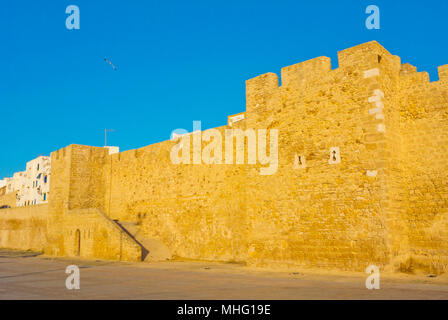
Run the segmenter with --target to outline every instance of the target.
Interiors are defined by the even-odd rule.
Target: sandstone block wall
[[[331,70],[330,58],[321,57],[282,69],[282,86],[275,74],[262,75],[246,82],[247,108],[247,128],[277,128],[279,132],[279,169],[275,175],[261,177],[256,170],[251,170],[247,180],[248,221],[251,226],[251,238],[248,250],[252,262],[257,265],[314,266],[331,268],[363,270],[371,263],[382,267],[388,264],[390,252],[387,242],[387,212],[383,209],[386,190],[387,176],[383,169],[386,158],[385,149],[385,134],[377,131],[377,120],[369,112],[370,106],[369,99],[375,90],[381,89],[381,77],[365,77],[365,72],[379,68],[378,55],[385,56],[383,63],[388,63],[389,53],[376,43],[370,43],[339,52],[339,69]],[[338,148],[340,152],[340,163],[329,165],[331,148]],[[295,168],[295,156],[299,156],[307,164],[303,167]],[[376,172],[375,176],[366,175],[368,171]]]
[[[161,239],[177,254],[185,257],[218,260],[243,260],[255,265],[290,266],[298,265],[357,270],[362,270],[370,264],[393,269],[423,268],[443,272],[446,267],[445,201],[446,197],[444,169],[448,161],[443,157],[446,132],[446,66],[440,67],[440,80],[433,83],[409,64],[402,65],[399,57],[391,54],[375,41],[338,52],[339,68],[332,71],[330,58],[321,57],[281,69],[281,85],[276,74],[269,73],[247,81],[247,103],[245,119],[234,125],[241,129],[279,129],[279,168],[275,174],[266,176],[259,175],[260,165],[173,165],[169,160],[170,141],[114,155],[106,166],[106,212],[116,219],[139,221],[147,235]],[[340,163],[329,165],[330,150],[340,150]],[[305,163],[297,168],[297,156]]]
[[[246,202],[245,197],[245,165],[203,165],[172,164],[170,158],[170,150],[177,142],[166,141],[143,148],[120,153],[111,156],[105,167],[106,185],[106,213],[113,219],[138,222],[146,237],[159,240],[169,247],[173,255],[197,259],[220,260],[244,260],[246,255],[245,243],[247,231],[245,221]],[[223,133],[225,128],[221,127],[217,130]]]
[[[424,268],[433,273],[448,271],[448,175],[447,171],[448,163],[446,156],[448,149],[448,105],[447,66],[439,67],[439,82],[430,82],[428,73],[412,70],[401,74],[402,89],[398,105],[400,118],[399,126],[402,145],[402,177],[400,194],[398,196],[403,213],[403,219],[406,223],[407,246],[407,263],[404,267],[410,269]]]
[[[14,249],[39,251],[43,251],[47,243],[47,230],[48,204],[34,206],[6,209],[0,210],[0,247]]]
[[[103,148],[75,145],[71,145],[67,147],[52,153],[51,157],[52,165],[52,176],[50,206],[50,216],[48,234],[48,243],[45,249],[45,253],[58,256],[79,256],[83,258],[92,258],[127,261],[141,261],[142,255],[142,249],[136,242],[103,213],[105,191],[104,168],[108,153],[107,149]]]
[[[50,188],[51,199],[49,203],[51,212],[55,214],[61,214],[66,213],[70,210],[81,208],[104,208],[104,188],[103,169],[108,153],[107,149],[103,148],[78,145],[72,145],[54,152],[51,154],[52,172],[52,178],[56,176],[55,181],[52,180]]]
[[[178,142],[166,141],[142,148],[109,155],[105,148],[71,145],[52,154],[52,178],[49,208],[51,227],[47,233],[48,243],[46,251],[52,254],[130,260],[139,259],[139,250],[132,238],[123,239],[112,219],[136,223],[147,238],[161,240],[177,257],[221,261],[243,261],[252,265],[278,267],[317,267],[364,271],[367,266],[373,264],[385,269],[406,271],[420,269],[436,273],[445,272],[448,266],[448,185],[446,152],[448,147],[448,65],[439,67],[439,81],[430,82],[428,75],[409,64],[402,64],[400,58],[391,54],[375,41],[338,52],[339,68],[332,70],[330,58],[321,57],[283,68],[280,78],[271,72],[246,81],[246,108],[244,119],[232,124],[232,128],[244,130],[278,130],[278,167],[272,175],[259,174],[266,164],[247,164],[248,139],[240,145],[234,140],[233,151],[246,150],[245,164],[174,164],[170,159],[170,152]],[[190,135],[190,159],[194,159],[194,140],[211,132]],[[216,128],[224,139],[228,126]],[[209,142],[202,142],[201,151],[207,150]],[[268,153],[276,150],[270,145]]]
[[[127,234],[116,225],[113,221],[108,218],[98,209],[79,209],[71,210],[68,214],[61,216],[53,216],[49,222],[49,233],[52,237],[45,249],[46,254],[58,256],[75,256],[83,258],[125,261],[141,261],[142,255],[141,247]]]

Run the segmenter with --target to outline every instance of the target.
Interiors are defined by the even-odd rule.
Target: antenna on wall
[[[116,130],[112,129],[105,129],[105,146],[107,146],[107,132],[113,132]]]

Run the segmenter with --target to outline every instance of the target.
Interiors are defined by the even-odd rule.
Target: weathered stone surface
[[[173,164],[170,160],[170,150],[177,142],[166,141],[138,149],[111,155],[103,148],[71,145],[52,154],[52,182],[48,216],[51,222],[46,230],[46,252],[57,255],[72,255],[75,251],[75,235],[78,228],[88,244],[82,256],[118,259],[116,245],[121,247],[121,259],[139,259],[138,250],[131,238],[124,247],[108,220],[86,210],[98,209],[111,219],[134,222],[145,237],[165,244],[174,256],[217,261],[243,261],[256,266],[311,266],[363,271],[370,264],[393,270],[425,269],[435,273],[445,272],[448,266],[448,160],[448,95],[447,66],[439,67],[440,81],[430,83],[428,73],[419,73],[412,65],[402,65],[399,57],[392,55],[375,41],[338,52],[339,68],[331,70],[330,58],[321,57],[282,69],[282,86],[276,74],[270,73],[246,81],[247,103],[244,119],[234,123],[232,127],[243,129],[278,129],[279,165],[274,175],[260,175],[261,164],[230,165],[226,164]],[[338,146],[340,160],[330,161],[330,149]],[[306,166],[297,166],[296,154],[306,159]],[[228,126],[217,128],[223,135]]]

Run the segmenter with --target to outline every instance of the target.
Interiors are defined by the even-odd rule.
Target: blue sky
[[[351,0],[329,1],[228,1],[122,1],[104,0],[39,1],[5,0],[0,3],[0,59],[2,67],[0,74],[0,112],[1,128],[0,151],[0,179],[25,168],[25,163],[39,155],[46,155],[71,143],[100,146],[104,145],[104,128],[112,128],[116,130],[109,135],[109,144],[118,146],[123,150],[133,149],[169,139],[171,131],[177,128],[192,129],[192,120],[202,120],[202,129],[225,125],[227,116],[245,110],[245,80],[267,72],[279,72],[282,67],[323,55],[331,58],[333,65],[337,66],[336,51],[375,39],[391,52],[400,56],[403,61],[417,66],[419,71],[428,71],[432,80],[437,80],[437,65],[448,64],[447,22],[448,2],[439,0],[413,1],[359,1]],[[381,30],[365,29],[365,8],[372,3],[380,7],[381,13]],[[65,7],[74,4],[80,8],[80,30],[67,30]],[[119,68],[116,72],[103,61],[105,56]]]

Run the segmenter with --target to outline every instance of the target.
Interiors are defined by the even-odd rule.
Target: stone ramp
[[[172,257],[171,253],[168,247],[164,244],[158,240],[145,237],[141,231],[139,225],[135,222],[124,221],[114,220],[117,225],[121,228],[139,244],[142,248],[142,261],[146,262],[159,261],[163,261],[170,260]]]

